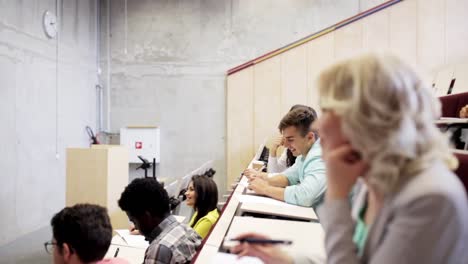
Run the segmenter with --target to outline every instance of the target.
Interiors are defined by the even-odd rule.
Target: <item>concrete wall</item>
[[[159,125],[161,129],[161,162],[158,174],[164,177],[175,177],[183,175],[210,159],[215,160],[215,168],[218,172],[216,179],[220,188],[224,190],[226,175],[225,150],[225,71],[230,68],[301,38],[385,1],[365,0],[303,0],[287,1],[257,0],[253,1],[237,0],[172,0],[136,1],[112,0],[110,7],[110,37],[109,41],[110,69],[110,98],[108,123],[112,132],[118,132],[120,127],[128,125]],[[107,53],[103,52],[102,63],[107,66]],[[143,173],[131,171],[131,179]],[[108,1],[104,1],[103,10],[107,8]],[[102,82],[109,87],[106,76]]]
[[[4,0],[0,2],[0,114],[0,183],[0,227],[0,246],[23,235],[48,225],[52,215],[64,206],[65,194],[65,148],[71,146],[88,146],[88,139],[84,127],[88,125],[96,127],[96,106],[95,85],[97,81],[96,68],[96,30],[97,6],[95,0],[58,0],[58,10],[56,10],[56,0],[30,0],[26,1]],[[47,39],[42,30],[42,15],[46,9],[58,14],[60,31],[58,39]]]
[[[131,124],[157,124],[161,126],[162,156],[158,175],[168,177],[185,174],[210,159],[214,159],[220,186],[224,188],[225,166],[225,71],[229,68],[300,38],[384,1],[366,0],[306,0],[284,1],[203,0],[129,1],[126,10],[124,0],[101,0],[102,14],[98,16],[95,0],[0,0],[0,125],[0,170],[0,213],[0,246],[21,236],[48,225],[51,215],[64,206],[65,188],[65,147],[86,147],[89,142],[84,129],[85,125],[96,126],[96,101],[97,65],[96,26],[100,17],[102,81],[106,92],[105,117],[105,129],[116,133],[120,127]],[[43,34],[41,21],[44,10],[50,10],[59,15],[60,34],[58,39],[49,40]],[[132,179],[143,172],[132,172]]]

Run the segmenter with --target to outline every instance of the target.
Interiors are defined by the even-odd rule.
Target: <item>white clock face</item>
[[[44,31],[47,37],[49,38],[53,38],[56,36],[57,32],[57,20],[55,15],[49,11],[46,11],[43,16],[43,25]]]

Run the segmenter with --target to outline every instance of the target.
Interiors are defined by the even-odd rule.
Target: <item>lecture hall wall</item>
[[[434,83],[448,85],[455,71],[461,69],[454,66],[468,61],[468,0],[404,0],[343,27],[258,63],[227,76],[226,88],[227,116],[227,165],[228,177],[227,182],[231,183],[248,164],[254,155],[258,147],[266,138],[279,133],[277,129],[279,120],[293,104],[306,104],[318,108],[315,80],[319,72],[326,66],[333,62],[359,53],[376,50],[392,52],[418,67],[427,74],[427,81]]]

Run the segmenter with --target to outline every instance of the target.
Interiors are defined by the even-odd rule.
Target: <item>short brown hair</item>
[[[51,221],[52,231],[53,236],[61,252],[64,243],[67,243],[70,248],[75,251],[81,261],[86,263],[98,261],[103,259],[111,243],[112,235],[112,228],[107,209],[99,205],[87,204],[78,204],[71,207],[67,207],[55,214]]]
[[[311,125],[317,118],[315,110],[311,108],[307,107],[300,107],[293,109],[284,116],[280,122],[278,127],[281,132],[288,127],[294,126],[298,129],[302,136],[306,136],[309,131],[310,131]]]

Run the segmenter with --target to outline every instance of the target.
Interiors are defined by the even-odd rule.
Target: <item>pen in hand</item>
[[[116,258],[117,257],[119,252],[119,248],[117,248],[115,254],[114,253],[114,258]]]
[[[290,240],[282,240],[268,239],[250,238],[234,239],[236,238],[232,239],[227,239],[227,241],[236,241],[242,243],[261,244],[273,244],[280,245],[278,244],[287,245],[291,245],[293,242]]]

